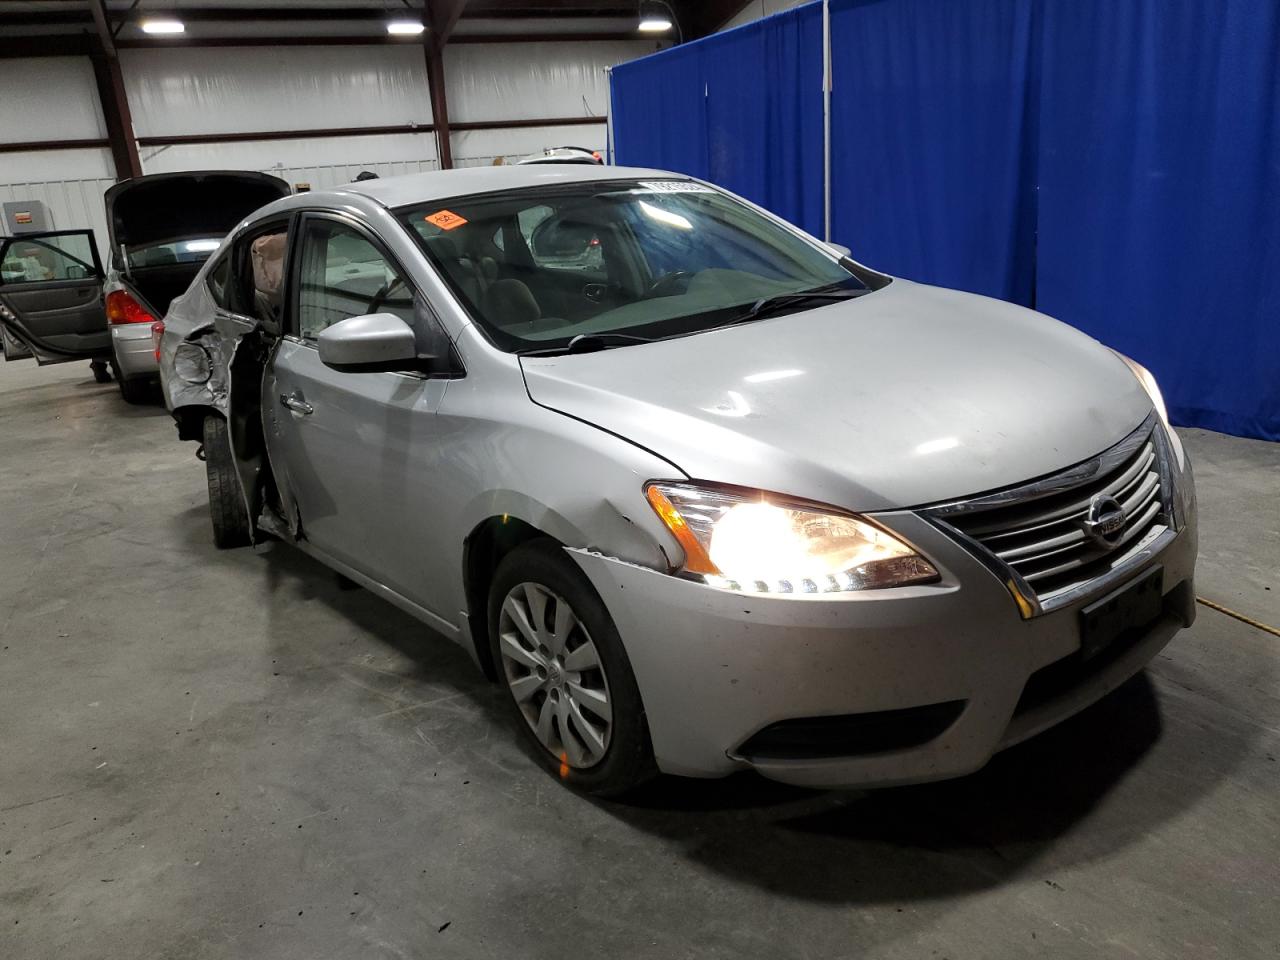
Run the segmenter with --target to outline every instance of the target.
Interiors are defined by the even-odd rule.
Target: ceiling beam
[[[726,22],[747,7],[749,0],[701,0],[701,2],[689,2],[678,5],[683,9],[676,10],[680,18],[686,40],[694,40],[714,33]]]
[[[92,43],[90,35],[86,33],[60,35],[38,35],[23,37],[12,37],[0,44],[0,59],[13,59],[31,57],[41,57],[89,55],[96,49],[96,44]]]
[[[637,10],[636,0],[598,0],[591,2],[584,0],[471,0],[467,17],[516,18],[579,16],[617,17],[635,17]]]
[[[458,21],[468,4],[468,0],[432,0],[427,10],[429,20],[430,36],[428,40],[441,49],[446,45]]]
[[[399,37],[382,34],[321,36],[276,36],[184,38],[162,39],[144,38],[116,41],[117,49],[138,49],[228,47],[403,45],[413,46],[421,41],[415,37]],[[530,43],[602,41],[622,41],[645,39],[632,32],[582,33],[459,34],[455,32],[449,37],[448,44]],[[65,55],[58,53],[29,52],[19,53],[0,46],[0,57]]]
[[[9,153],[18,152],[101,148],[109,146],[109,140],[95,138],[93,139],[82,139],[10,142],[0,143],[0,153]]]
[[[96,31],[96,49],[91,52],[91,60],[116,174],[117,181],[142,176],[142,170],[121,70],[104,0],[88,0]]]
[[[383,22],[397,14],[416,13],[428,19],[434,18],[436,8],[453,9],[456,5],[452,0],[441,3],[431,2],[425,7],[415,3],[398,10],[394,8],[287,7],[258,6],[252,7],[177,7],[165,12],[187,23],[342,22]],[[634,17],[636,8],[634,0],[472,0],[458,16],[469,19],[537,19],[558,18],[577,19]],[[91,10],[47,10],[0,12],[0,26],[90,26],[96,18]],[[106,10],[108,21],[134,23],[155,15],[157,10],[133,8],[126,10]]]

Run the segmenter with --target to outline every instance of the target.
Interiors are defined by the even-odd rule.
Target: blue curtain
[[[818,2],[776,15],[737,29],[614,68],[612,86],[614,140],[617,162],[674,170],[709,179],[818,234],[822,233],[823,167],[821,6]]]
[[[705,83],[701,52],[704,44],[689,44],[616,66],[611,74],[611,104],[615,161],[631,166],[667,169],[702,178],[709,178],[707,144]]]
[[[832,0],[831,9],[833,75],[833,239],[852,247],[863,261],[902,276],[1028,304],[1032,296],[1035,217],[1033,100],[1027,82],[1032,66],[1033,4],[1004,0]]]
[[[1040,100],[1038,306],[1139,360],[1157,375],[1175,423],[1280,441],[1280,6],[1273,0],[1125,0],[1121,2],[1050,0],[1044,3],[1044,56]]]
[[[1149,366],[1161,382],[1174,422],[1280,441],[1280,4],[1275,0],[831,0],[833,67],[833,240],[850,245],[860,259],[896,274],[1027,304],[1073,324]],[[820,235],[822,226],[821,3],[812,4],[614,69],[614,128],[618,162],[680,170],[718,182]]]

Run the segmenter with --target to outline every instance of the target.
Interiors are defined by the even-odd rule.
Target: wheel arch
[[[173,409],[172,415],[175,422],[180,440],[201,442],[203,438],[203,422],[208,416],[213,415],[226,419],[225,411],[211,404],[190,404]]]
[[[488,596],[493,577],[501,560],[520,545],[543,538],[563,547],[560,540],[529,522],[509,514],[488,517],[476,524],[464,540],[463,551],[463,586],[467,607],[467,617],[474,657],[487,678],[496,682],[498,674],[489,646],[488,623]]]

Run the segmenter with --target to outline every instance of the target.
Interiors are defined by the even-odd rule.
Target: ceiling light
[[[406,20],[395,20],[387,23],[387,32],[392,35],[417,35],[423,33],[425,29],[424,24],[418,21]]]
[[[672,27],[672,23],[669,17],[662,15],[650,15],[640,21],[638,28],[640,32],[655,33],[659,33],[669,31]]]
[[[666,5],[655,2],[641,2],[639,10],[639,31],[649,33],[660,33],[668,31],[673,27],[672,17],[668,9],[664,9]]]
[[[185,32],[185,26],[181,21],[170,19],[143,20],[140,25],[143,32],[149,34],[166,35],[181,34]]]

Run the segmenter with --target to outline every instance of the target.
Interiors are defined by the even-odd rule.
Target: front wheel
[[[500,562],[490,590],[488,614],[490,649],[520,726],[543,765],[571,785],[598,796],[616,796],[637,787],[657,774],[644,711],[633,673],[614,624],[598,594],[557,543],[541,539],[518,547]]]
[[[203,420],[203,448],[206,467],[210,508],[215,545],[221,549],[245,546],[251,542],[251,529],[232,453],[227,421],[220,416],[210,415]]]

